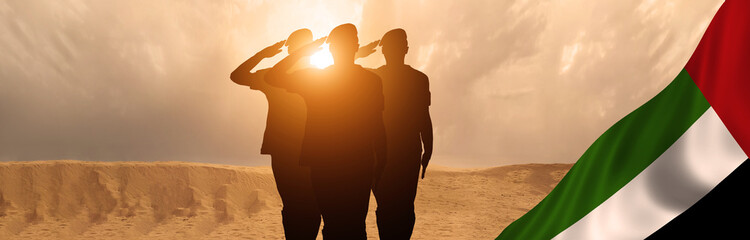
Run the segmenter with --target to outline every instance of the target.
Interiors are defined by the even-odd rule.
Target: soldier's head
[[[405,56],[408,51],[408,47],[407,36],[405,30],[398,28],[389,31],[385,33],[380,42],[379,45],[382,46],[382,51],[385,57],[387,65],[388,64],[400,63],[403,64]]]
[[[302,47],[312,42],[312,33],[310,29],[302,28],[291,33],[285,42],[285,46],[288,46],[287,51],[288,53],[292,53]]]
[[[357,28],[352,24],[348,23],[337,26],[333,29],[328,36],[326,42],[329,43],[329,48],[334,60],[334,64],[354,64],[355,55],[358,50],[359,46],[357,32]]]

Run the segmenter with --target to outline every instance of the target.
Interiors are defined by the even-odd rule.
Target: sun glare
[[[333,59],[328,47],[329,46],[328,44],[324,44],[321,50],[313,54],[310,58],[310,64],[311,64],[316,67],[322,69],[327,67],[333,64]]]

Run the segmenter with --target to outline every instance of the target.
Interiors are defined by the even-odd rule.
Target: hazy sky
[[[135,160],[140,161],[174,160],[243,165],[269,165],[268,157],[259,155],[267,107],[263,94],[232,83],[227,76],[236,66],[262,48],[283,39],[294,30],[307,26],[320,38],[338,24],[350,22],[359,27],[361,44],[379,39],[385,31],[398,27],[407,30],[410,47],[407,63],[430,76],[433,104],[431,108],[435,130],[435,163],[452,166],[490,166],[523,163],[574,162],[593,141],[612,124],[656,94],[674,78],[690,56],[721,1],[619,1],[615,0],[525,1],[462,1],[458,0],[402,1],[359,1],[345,0],[323,1],[250,0],[240,1],[170,1],[148,0],[114,1],[42,1],[8,0],[0,3],[0,161],[63,159],[107,161]],[[384,63],[379,52],[359,62],[366,67],[376,67]],[[285,53],[261,63],[260,67],[270,67]]]

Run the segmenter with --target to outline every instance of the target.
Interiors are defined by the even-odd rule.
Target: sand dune
[[[88,162],[63,160],[59,161],[12,162],[0,163],[0,239],[284,239],[280,218],[281,203],[269,167],[245,167],[177,162],[144,163],[140,162]],[[431,167],[426,178],[420,182],[416,204],[417,222],[413,239],[492,239],[506,226],[531,208],[546,195],[570,168],[571,164],[529,164],[480,169],[458,169],[442,167]],[[371,210],[367,219],[369,236],[374,240],[377,235],[374,212],[375,202],[371,198]]]

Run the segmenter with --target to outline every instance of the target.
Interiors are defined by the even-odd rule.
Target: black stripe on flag
[[[648,239],[750,239],[750,159],[746,160],[726,178],[720,182],[717,186],[695,204],[647,238]]]

